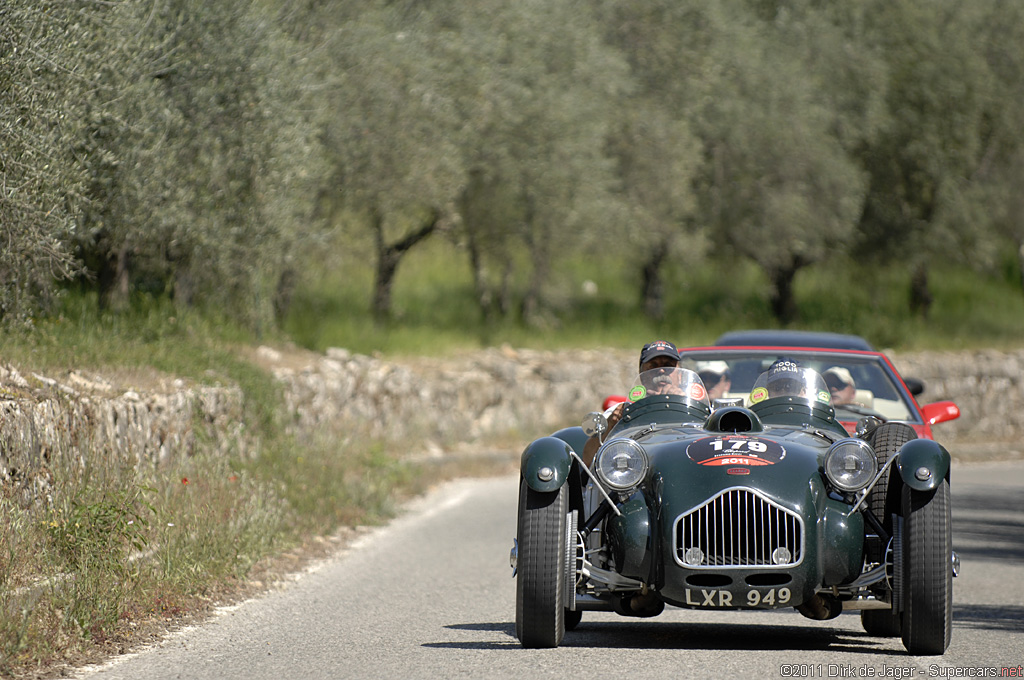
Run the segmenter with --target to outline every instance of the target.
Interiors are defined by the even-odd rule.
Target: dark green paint
[[[610,518],[607,525],[607,541],[620,573],[629,577],[646,581],[650,574],[652,558],[650,540],[652,534],[651,517],[644,495],[638,492],[619,507],[621,515]]]
[[[946,449],[933,440],[921,439],[915,439],[905,443],[901,448],[896,463],[901,478],[906,485],[913,489],[920,491],[927,491],[936,489],[943,479],[947,477],[950,469],[950,455]],[[916,473],[919,468],[924,468],[930,471],[930,475],[925,481],[918,478]]]
[[[791,397],[775,397],[753,405],[750,410],[755,413],[762,422],[783,425],[790,425],[808,429],[813,428],[818,428],[831,431],[843,437],[848,436],[846,430],[835,418],[835,410],[830,406],[819,402],[809,403],[805,400]]]
[[[531,488],[539,492],[549,492],[554,491],[561,487],[568,478],[572,463],[572,450],[565,440],[555,437],[543,437],[531,443],[524,451],[521,458],[521,469],[522,477]],[[555,472],[552,480],[546,481],[539,479],[538,472],[545,467],[549,467]]]
[[[569,444],[577,454],[581,454],[584,446],[588,438],[581,426],[575,426],[562,429],[552,434],[551,436],[562,440]]]

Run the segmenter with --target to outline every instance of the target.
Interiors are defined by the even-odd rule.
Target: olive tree
[[[972,78],[985,88],[981,95],[984,109],[977,132],[980,143],[974,164],[967,173],[956,180],[956,190],[947,194],[939,216],[958,237],[958,247],[954,252],[970,255],[974,266],[994,269],[1007,241],[1015,246],[1021,280],[1024,285],[1024,197],[1020,190],[1024,180],[1024,141],[1019,133],[1024,127],[1024,53],[1020,49],[1024,36],[1024,10],[1017,3],[1001,1],[978,4],[964,18],[972,42],[985,64],[988,74],[977,73]]]
[[[901,0],[897,2],[875,2],[864,32],[877,44],[888,66],[886,93],[887,119],[876,139],[857,155],[871,179],[859,226],[862,247],[911,270],[910,308],[926,315],[932,299],[927,277],[933,259],[961,250],[964,224],[952,215],[962,212],[971,177],[983,155],[981,132],[989,125],[985,102],[990,89],[988,69],[979,51],[979,36],[971,29],[969,4],[951,2],[935,3],[918,0]]]
[[[605,149],[613,102],[624,86],[625,67],[616,52],[603,43],[601,31],[588,8],[569,1],[544,2],[532,1],[513,3],[494,2],[460,9],[452,18],[459,39],[447,43],[446,58],[455,77],[452,88],[466,132],[461,144],[469,178],[459,201],[463,233],[473,271],[477,297],[485,316],[512,312],[513,283],[521,283],[517,309],[529,324],[543,319],[558,258],[577,251],[587,240],[609,239],[616,231],[614,200],[609,191],[613,180],[612,163]]]
[[[443,226],[464,178],[457,142],[459,125],[432,42],[439,39],[428,14],[413,7],[382,3],[370,5],[340,31],[326,47],[337,74],[327,82],[328,92],[322,122],[322,139],[331,172],[325,191],[328,203],[356,229],[371,233],[377,262],[372,310],[378,321],[385,321],[391,314],[391,289],[400,261],[408,251]]]
[[[72,54],[76,41],[71,7],[47,6],[33,0],[10,0],[0,12],[0,243],[0,323],[20,322],[43,310],[56,292],[56,284],[77,270],[67,244],[75,226],[65,198],[82,190],[83,177],[76,171],[64,140],[71,108],[75,100],[64,84],[80,80]]]
[[[793,292],[795,276],[801,268],[825,260],[851,242],[863,199],[866,178],[846,152],[842,139],[835,133],[843,119],[825,96],[831,90],[822,84],[829,74],[816,70],[820,45],[808,35],[830,29],[816,14],[806,12],[778,15],[767,25],[761,18],[718,25],[718,38],[711,46],[718,69],[715,94],[700,113],[701,134],[707,146],[708,163],[705,169],[702,205],[713,226],[716,237],[734,252],[757,263],[768,279],[768,295],[773,314],[784,323],[797,317],[797,307]]]
[[[664,270],[669,263],[684,267],[697,264],[706,251],[707,222],[698,214],[696,184],[704,159],[704,142],[697,134],[695,125],[702,102],[712,95],[715,69],[708,41],[714,34],[713,24],[720,19],[716,5],[699,2],[654,1],[640,4],[611,0],[599,4],[607,40],[623,54],[629,66],[630,92],[618,100],[607,148],[616,162],[617,187],[624,206],[623,223],[629,227],[622,239],[638,275],[641,307],[650,318],[660,319],[665,311]]]
[[[304,210],[294,198],[301,159],[282,144],[282,140],[301,141],[301,117],[289,112],[299,100],[288,76],[287,46],[262,5],[254,1],[212,6],[195,0],[122,1],[81,7],[77,27],[83,49],[76,62],[82,81],[77,94],[82,103],[68,138],[86,183],[71,205],[78,222],[74,241],[82,263],[90,272],[103,304],[122,308],[135,290],[170,295],[180,305],[207,304],[259,329],[273,322],[275,297],[289,250],[301,230],[294,225]],[[82,30],[83,18],[90,18],[89,30]]]
[[[626,100],[630,107],[619,116],[619,124],[609,136],[609,152],[617,162],[617,175],[624,208],[622,218],[629,231],[617,241],[609,240],[605,245],[606,249],[617,249],[640,270],[640,305],[647,317],[658,320],[663,318],[665,305],[664,268],[669,263],[696,265],[706,247],[695,215],[696,201],[693,185],[700,158],[698,141],[691,133],[687,122],[672,114],[671,108],[642,96]]]

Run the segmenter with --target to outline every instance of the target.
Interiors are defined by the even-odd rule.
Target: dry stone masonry
[[[495,441],[522,442],[577,421],[588,411],[597,408],[606,394],[621,393],[635,372],[635,352],[604,350],[545,352],[504,347],[484,350],[458,359],[385,360],[333,348],[322,355],[306,355],[298,365],[277,350],[262,347],[256,355],[283,385],[288,421],[297,434],[331,436],[343,441],[369,437],[403,446],[411,457],[453,450],[486,451]],[[204,386],[171,379],[144,390],[114,385],[103,377],[73,373],[54,378],[0,364],[0,478],[14,478],[48,466],[56,455],[80,463],[98,451],[130,464],[158,466],[176,457],[191,455],[196,445],[197,427],[206,431],[219,451],[255,450],[242,428],[242,393],[234,386]],[[1024,447],[1017,444],[1024,433],[1024,350],[889,354],[900,372],[924,380],[926,387],[921,403],[950,399],[961,406],[961,419],[936,426],[936,436],[956,457],[958,448],[981,447],[1002,458],[1021,457]]]
[[[203,429],[223,451],[248,445],[241,421],[242,393],[237,387],[189,385],[178,379],[142,392],[129,388],[117,388],[102,377],[89,377],[73,372],[58,379],[35,373],[24,375],[12,366],[0,365],[0,479],[18,478],[31,479],[39,471],[61,463],[71,468],[84,466],[89,456],[102,455],[108,463],[157,466],[174,458],[189,455],[195,450],[198,427]]]
[[[299,429],[342,425],[374,436],[397,441],[420,440],[428,447],[448,448],[457,442],[485,447],[488,438],[518,436],[525,440],[578,421],[587,411],[596,409],[605,395],[622,392],[636,372],[636,352],[604,350],[549,352],[505,348],[485,350],[457,360],[430,359],[390,362],[335,349],[301,369],[274,369],[278,379],[284,382],[295,424]],[[899,372],[925,382],[921,403],[953,399],[962,410],[960,419],[935,426],[936,437],[956,454],[957,446],[987,447],[1011,457],[1021,456],[1024,445],[1017,444],[1024,431],[1024,350],[1006,352],[988,351],[887,353]]]

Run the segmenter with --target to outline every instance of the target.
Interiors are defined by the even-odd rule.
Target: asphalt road
[[[1024,462],[955,467],[953,474],[954,546],[962,558],[961,576],[954,581],[954,630],[951,648],[942,657],[909,657],[898,640],[868,637],[853,612],[827,622],[809,621],[794,611],[710,613],[670,608],[659,618],[640,620],[590,612],[557,650],[522,650],[514,636],[515,585],[507,562],[516,524],[516,479],[466,480],[448,484],[415,503],[408,513],[387,527],[365,535],[345,551],[270,594],[223,611],[206,624],[174,634],[158,646],[79,673],[93,679],[134,678],[490,678],[525,677],[650,678],[975,677],[991,668],[997,677],[1020,677],[1024,663]]]

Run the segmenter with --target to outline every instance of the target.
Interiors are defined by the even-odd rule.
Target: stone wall
[[[332,423],[396,441],[421,441],[429,450],[448,449],[455,445],[485,446],[489,439],[530,438],[568,424],[575,424],[587,411],[596,409],[605,395],[622,392],[635,373],[636,352],[608,351],[543,352],[505,348],[484,350],[457,360],[386,361],[332,349],[303,368],[273,368],[275,375],[289,387],[286,391],[297,428],[316,428]],[[935,426],[936,438],[949,446],[1002,447],[1024,436],[1024,350],[1014,351],[887,353],[900,373],[925,381],[921,403],[953,399],[961,409],[961,418]]]
[[[200,430],[221,450],[242,450],[250,444],[242,427],[242,392],[236,387],[190,385],[178,379],[150,385],[147,390],[119,387],[99,376],[87,376],[73,372],[58,379],[35,373],[22,374],[13,366],[0,366],[0,479],[16,478],[31,481],[37,472],[61,464],[67,467],[82,467],[90,456],[103,455],[105,464],[157,465],[193,453]]]
[[[967,352],[928,352],[901,354],[890,353],[890,357],[900,374],[921,378],[925,382],[926,390],[918,399],[921,404],[942,400],[952,400],[960,407],[961,415],[959,419],[935,426],[936,438],[962,444],[1015,442],[1024,436],[1024,350],[1008,351],[983,350]]]
[[[323,355],[303,355],[301,362],[264,347],[258,354],[260,361],[283,383],[288,420],[296,433],[348,437],[374,437],[405,447],[410,455],[493,450],[496,442],[516,448],[535,436],[577,422],[588,411],[598,407],[605,394],[620,393],[634,374],[635,353],[603,350],[544,352],[506,348],[484,350],[459,359],[385,360],[335,349]],[[130,464],[156,465],[194,451],[198,429],[203,431],[224,451],[252,446],[241,426],[242,392],[236,387],[210,387],[168,379],[146,389],[118,386],[102,377],[71,373],[56,379],[0,365],[0,478],[16,477],[47,466],[55,456],[84,458],[96,450]],[[889,354],[900,372],[922,379],[927,386],[921,402],[953,399],[961,409],[961,419],[936,426],[936,436],[956,454],[958,447],[988,447],[996,457],[1020,457],[1017,441],[1024,433],[1024,352],[995,351]]]

